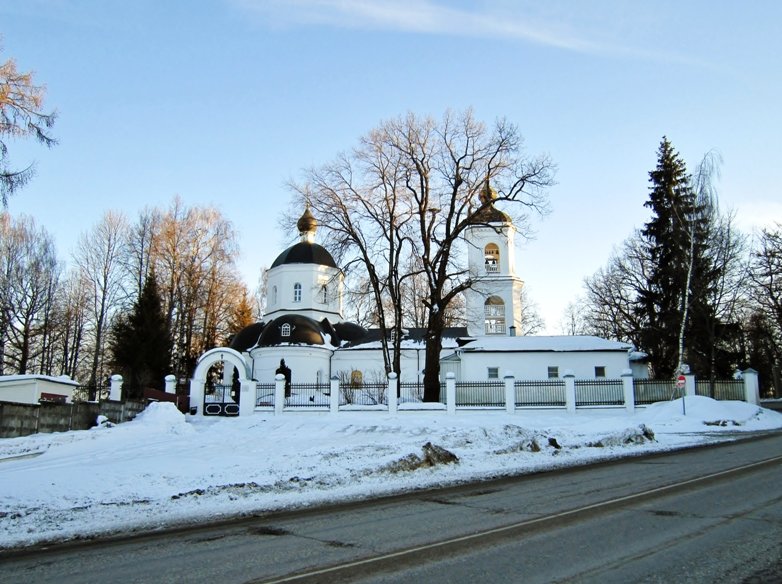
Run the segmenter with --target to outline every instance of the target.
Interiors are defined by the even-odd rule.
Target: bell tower
[[[468,332],[471,336],[503,336],[514,335],[521,330],[521,293],[524,283],[515,273],[515,228],[510,217],[493,205],[497,195],[487,179],[480,195],[480,209],[473,215],[470,226],[465,230],[465,238],[468,248],[468,263],[471,276],[475,282],[472,288],[465,292],[466,315]]]

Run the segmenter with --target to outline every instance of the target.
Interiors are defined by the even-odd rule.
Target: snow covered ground
[[[0,548],[20,547],[44,542],[162,528],[173,525],[393,493],[401,491],[573,465],[735,437],[736,432],[782,429],[782,414],[740,402],[719,402],[703,397],[686,398],[687,416],[682,415],[681,400],[656,404],[630,415],[620,410],[580,410],[573,416],[561,411],[470,411],[448,416],[442,411],[401,412],[393,416],[383,412],[289,413],[276,417],[270,413],[230,419],[183,416],[170,404],[153,404],[133,421],[117,426],[0,440]],[[441,448],[459,457],[457,462],[440,461]]]

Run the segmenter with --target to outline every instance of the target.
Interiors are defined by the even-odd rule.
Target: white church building
[[[191,406],[202,404],[210,367],[220,362],[224,363],[224,383],[240,384],[243,392],[255,391],[257,384],[272,384],[283,360],[290,383],[324,385],[334,378],[376,382],[385,379],[378,329],[366,329],[343,318],[343,275],[330,253],[315,241],[317,222],[307,207],[297,224],[301,240],[281,253],[267,271],[267,312],[263,320],[238,332],[227,347],[213,349],[201,356],[191,383]],[[471,273],[478,276],[476,285],[465,293],[466,326],[446,329],[442,342],[441,377],[453,372],[457,381],[481,381],[502,378],[510,373],[518,379],[550,379],[569,374],[579,378],[618,378],[631,369],[636,377],[646,377],[646,366],[634,358],[639,355],[630,344],[589,336],[516,336],[521,329],[522,281],[516,273],[514,224],[506,214],[489,204],[466,231],[467,259]],[[422,382],[424,362],[424,329],[407,329],[403,339],[400,384]]]

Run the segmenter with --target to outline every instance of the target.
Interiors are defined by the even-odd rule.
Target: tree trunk
[[[424,393],[423,400],[426,402],[438,402],[440,399],[440,357],[442,345],[442,335],[444,326],[443,311],[435,309],[430,311],[429,318],[429,324],[426,334],[424,381]]]

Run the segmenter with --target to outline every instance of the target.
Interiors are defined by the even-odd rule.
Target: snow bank
[[[782,428],[782,414],[740,402],[716,402],[708,398],[687,397],[683,416],[681,400],[655,405],[630,415],[621,410],[581,410],[574,416],[561,411],[469,411],[450,416],[441,411],[407,411],[394,415],[375,411],[273,415],[269,412],[235,418],[184,417],[171,403],[153,403],[132,422],[97,430],[46,434],[0,440],[0,547],[15,547],[79,537],[153,529],[176,524],[325,503],[554,468],[701,443],[748,431]]]

